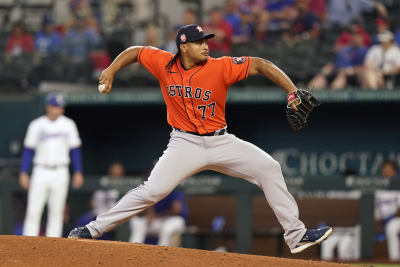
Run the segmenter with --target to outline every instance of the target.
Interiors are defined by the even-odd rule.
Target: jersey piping
[[[189,80],[189,85],[191,88],[191,81],[194,75],[198,73],[207,63],[206,63],[202,65],[197,71],[192,74]],[[193,97],[192,96],[191,100],[194,116],[197,120],[196,111],[194,107]],[[198,119],[200,122],[202,126],[202,127],[207,134],[208,132],[205,128],[201,119]],[[196,128],[197,130],[197,127]]]
[[[185,94],[183,92],[181,96],[183,107],[184,105],[184,109],[189,121],[190,121],[196,130],[197,130],[197,126],[194,124],[190,118],[190,117],[187,111],[186,106],[183,95]],[[178,67],[177,62],[176,60],[175,63],[175,64],[179,74],[181,78],[182,86],[183,87],[184,87],[183,80],[183,74],[182,76],[181,72]]]

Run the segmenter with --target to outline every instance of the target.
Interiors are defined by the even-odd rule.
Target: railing
[[[127,89],[123,90],[116,88],[112,94],[102,95],[98,93],[97,88],[88,86],[84,91],[65,91],[68,105],[85,104],[162,104],[163,100],[161,92],[159,88],[137,88],[130,90]],[[346,89],[341,91],[323,90],[313,92],[318,99],[324,103],[361,103],[374,101],[375,102],[400,102],[400,90],[386,90],[370,91],[355,89]],[[228,92],[227,103],[286,103],[286,95],[282,90],[272,87],[263,88],[249,87],[238,88],[233,87]]]

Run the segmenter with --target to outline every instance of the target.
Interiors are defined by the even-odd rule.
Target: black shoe
[[[83,227],[79,227],[75,228],[69,233],[68,238],[78,238],[93,239],[93,238],[90,233],[87,227],[85,226],[81,226]]]
[[[303,237],[296,246],[295,248],[291,249],[291,253],[295,254],[300,252],[312,246],[320,243],[324,240],[327,239],[332,232],[333,231],[331,227],[323,227],[323,228],[307,230],[304,236]]]

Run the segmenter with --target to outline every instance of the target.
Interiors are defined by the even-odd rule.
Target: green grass
[[[371,267],[400,267],[400,264],[388,264],[372,263],[353,263],[352,265],[362,266]]]

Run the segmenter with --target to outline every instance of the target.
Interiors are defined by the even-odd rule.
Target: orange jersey
[[[247,78],[251,62],[250,57],[231,57],[213,58],[209,57],[207,62],[203,65],[199,65],[189,70],[185,70],[182,66],[179,58],[169,71],[165,67],[168,62],[173,58],[173,54],[153,47],[142,47],[138,54],[138,62],[142,65],[158,79],[165,103],[167,107],[167,121],[173,127],[189,132],[196,132],[200,134],[204,134],[213,132],[226,126],[225,113],[225,106],[228,88],[235,83],[245,78]]]

